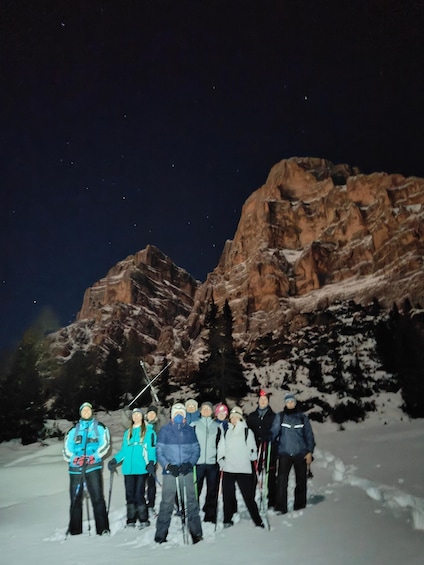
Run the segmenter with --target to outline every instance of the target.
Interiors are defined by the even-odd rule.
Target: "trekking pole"
[[[183,512],[184,516],[185,536],[185,543],[187,544],[189,543],[188,530],[188,523],[187,510],[188,506],[187,501],[187,493],[186,480],[186,476],[183,475],[182,479],[183,481],[183,506],[184,508]]]
[[[116,470],[110,472],[110,482],[109,486],[108,503],[106,514],[109,515],[109,511],[111,502],[112,490],[114,474],[115,474]]]
[[[272,445],[269,441],[267,445],[266,456],[265,477],[264,481],[263,500],[263,514],[264,520],[268,529],[270,529],[270,525],[268,517],[268,489],[269,473],[271,454],[271,449]]]
[[[194,465],[193,468],[193,478],[195,491],[196,499],[198,500],[199,497],[197,479],[197,472],[196,465]]]
[[[88,489],[86,483],[84,483],[84,490],[86,502],[87,519],[88,523],[88,535],[91,536],[91,526],[90,521],[89,502],[89,496]]]
[[[155,400],[159,405],[159,399],[155,389],[152,385],[151,380],[146,371],[144,363],[141,359],[139,362],[139,363],[142,368],[143,371],[145,376],[145,379],[147,383],[150,387]]]
[[[186,529],[185,524],[186,518],[185,513],[185,509],[183,506],[183,498],[181,488],[181,482],[180,480],[182,476],[181,475],[177,477],[176,476],[177,490],[177,500],[179,512],[181,520],[181,524],[183,539],[184,544],[187,544],[186,535]]]
[[[173,362],[169,362],[152,380],[150,380],[149,384],[147,384],[133,400],[129,403],[128,408],[155,382],[163,373],[172,363]]]
[[[215,519],[215,531],[217,530],[218,514],[218,509],[220,497],[222,491],[223,471],[224,470],[220,469],[219,478],[219,480],[217,494],[216,512]]]

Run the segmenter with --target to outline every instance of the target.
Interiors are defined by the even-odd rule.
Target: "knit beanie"
[[[186,409],[183,403],[177,403],[173,405],[171,409],[171,416],[172,420],[175,416],[175,415],[179,413],[183,415],[184,419],[186,416]]]
[[[233,407],[230,413],[230,417],[231,415],[235,415],[239,416],[240,419],[243,420],[243,413],[242,409],[238,406],[234,406],[236,407]]]
[[[186,410],[187,410],[189,406],[193,406],[195,409],[196,411],[198,408],[198,402],[194,399],[190,398],[185,402],[185,406]]]
[[[228,413],[228,408],[225,404],[221,403],[220,403],[215,407],[215,411],[214,412],[216,417],[219,412],[224,412],[226,415],[227,417]]]

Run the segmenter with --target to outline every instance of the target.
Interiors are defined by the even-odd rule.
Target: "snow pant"
[[[263,481],[267,480],[268,504],[269,507],[275,507],[277,478],[276,473],[277,462],[278,456],[277,451],[277,447],[275,443],[270,443],[269,464],[268,466],[268,443],[265,442],[257,447],[261,456],[258,460],[258,464],[257,471],[259,475],[262,473],[262,469],[264,469],[263,476]],[[254,474],[255,485],[257,481],[256,474]]]
[[[156,494],[156,475],[148,475],[147,482],[147,504],[148,508],[154,508],[155,504]],[[157,466],[155,466],[156,470]]]
[[[174,507],[175,499],[178,487],[180,493],[189,531],[193,539],[199,539],[202,535],[201,521],[199,515],[199,507],[192,472],[185,475],[179,475],[177,478],[171,475],[163,475],[162,490],[162,496],[158,515],[156,525],[155,541],[160,543],[166,540],[171,519]]]
[[[307,489],[307,465],[303,454],[291,456],[287,454],[279,455],[278,462],[277,489],[275,509],[283,513],[287,513],[287,499],[288,481],[291,468],[294,466],[296,483],[294,494],[294,510],[302,509],[306,507]]]
[[[96,532],[101,535],[105,531],[109,531],[109,524],[103,492],[103,482],[101,469],[97,469],[86,473],[84,477],[80,474],[70,474],[70,497],[71,501],[69,531],[70,535],[77,535],[82,533],[82,506],[84,494],[84,483],[86,487],[91,500],[96,527]]]
[[[256,526],[262,525],[262,522],[257,505],[255,501],[255,483],[253,474],[239,473],[229,473],[224,471],[222,485],[223,493],[224,523],[230,523],[234,514],[237,510],[236,489],[236,483],[238,486],[250,515]]]
[[[206,480],[206,496],[204,505],[202,509],[205,512],[204,521],[216,523],[219,474],[219,464],[196,464],[197,488],[197,494],[199,499],[205,478]]]
[[[127,524],[135,524],[138,516],[139,522],[146,522],[148,519],[148,511],[144,495],[145,491],[146,480],[148,476],[147,474],[140,474],[138,475],[124,475],[127,509]]]

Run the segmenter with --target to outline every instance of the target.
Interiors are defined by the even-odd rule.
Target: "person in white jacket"
[[[248,428],[244,420],[242,409],[237,406],[231,410],[229,418],[230,422],[226,433],[222,434],[218,446],[218,453],[217,457],[220,467],[223,471],[222,487],[223,491],[224,523],[224,529],[233,525],[232,519],[237,507],[236,492],[235,486],[237,484],[253,521],[257,527],[264,527],[255,499],[255,484],[252,465],[257,459],[257,448],[253,432]]]

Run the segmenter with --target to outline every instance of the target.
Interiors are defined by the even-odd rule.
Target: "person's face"
[[[217,412],[217,416],[216,414],[218,420],[223,421],[225,420],[227,415],[225,411],[226,410],[221,410]]]
[[[267,407],[269,403],[268,398],[267,396],[260,396],[258,401],[258,405],[260,409],[263,409]]]
[[[86,420],[87,420],[91,419],[92,415],[92,409],[88,406],[84,406],[82,410],[81,411],[81,417]]]
[[[201,408],[201,413],[202,417],[208,418],[209,417],[212,415],[212,410],[210,406],[208,405],[203,405]]]
[[[156,412],[152,410],[147,413],[146,417],[149,422],[154,420],[156,417]]]
[[[240,422],[241,419],[239,415],[237,414],[231,414],[230,417],[230,423],[236,426],[238,422]]]
[[[196,410],[196,406],[192,404],[188,404],[187,407],[187,412],[192,413],[194,413]]]
[[[134,424],[141,424],[143,419],[143,416],[141,412],[134,412],[132,415],[132,419]]]
[[[294,399],[290,399],[285,402],[287,403],[285,403],[288,409],[293,409],[296,405],[296,401]]]

